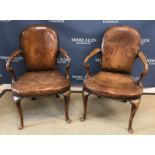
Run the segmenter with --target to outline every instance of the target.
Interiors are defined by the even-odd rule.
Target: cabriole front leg
[[[16,105],[19,116],[20,120],[20,124],[18,129],[20,130],[23,129],[24,125],[23,118],[23,114],[22,109],[20,103],[22,99],[22,97],[17,96],[13,95],[13,99]]]
[[[70,118],[69,117],[68,110],[69,112],[69,107],[70,97],[71,91],[69,90],[63,94],[65,102],[65,115],[66,121],[67,123],[71,123],[72,122]]]
[[[84,107],[83,115],[80,119],[80,121],[85,121],[87,113],[87,105],[88,97],[90,94],[90,93],[84,90],[83,90],[82,94],[83,102],[83,109]]]
[[[140,102],[141,99],[139,98],[140,99],[132,100],[130,101],[131,105],[131,111],[129,121],[128,132],[132,134],[134,133],[134,131],[132,127],[133,117],[134,119],[135,114],[138,109]]]

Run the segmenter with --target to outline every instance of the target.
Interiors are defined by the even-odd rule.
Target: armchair
[[[12,77],[12,84],[11,86],[13,95],[13,99],[16,104],[17,109],[20,117],[20,124],[19,129],[22,129],[24,126],[22,109],[20,103],[23,97],[32,97],[34,100],[34,97],[39,96],[54,94],[57,96],[60,94],[64,96],[65,104],[65,115],[67,123],[71,123],[68,113],[69,104],[70,98],[70,77],[69,73],[70,65],[71,60],[67,53],[63,48],[59,48],[59,44],[58,37],[57,33],[50,27],[42,25],[33,25],[24,30],[21,34],[20,43],[20,49],[15,50],[9,59],[6,64],[6,70],[11,73]],[[27,72],[22,76],[17,79],[13,68],[11,64],[14,59],[19,55],[23,56],[27,68]],[[57,70],[57,57],[61,52],[68,62],[66,66],[66,74],[65,76]]]
[[[96,95],[101,97],[101,96],[128,101],[131,103],[131,111],[129,121],[128,130],[129,134],[134,132],[132,126],[133,119],[136,112],[140,103],[142,92],[143,94],[143,80],[148,71],[148,66],[145,55],[140,51],[140,39],[141,41],[140,34],[134,28],[126,26],[115,26],[106,30],[103,37],[101,48],[97,48],[94,50],[85,58],[84,63],[87,72],[86,74],[86,78],[84,82],[82,96],[83,96],[84,108],[83,117],[82,115],[81,121],[84,121],[86,118],[87,108],[87,104],[88,96],[92,94]],[[102,70],[94,75],[90,75],[90,70],[89,72],[90,67],[88,63],[87,63],[89,59],[99,53],[101,56],[101,64]],[[131,76],[132,68],[136,58],[140,58],[140,59],[144,65],[144,71],[141,73],[140,78],[137,82],[133,80]]]

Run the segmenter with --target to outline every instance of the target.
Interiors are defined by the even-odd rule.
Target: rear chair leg
[[[56,94],[56,98],[59,98],[60,97],[59,94]]]
[[[37,99],[34,97],[32,97],[31,100],[35,101]]]
[[[83,90],[82,95],[83,100],[83,104],[84,108],[83,115],[80,119],[80,121],[85,121],[87,113],[87,106],[88,96],[91,94],[87,92],[88,91]]]
[[[70,97],[71,91],[69,90],[63,94],[65,102],[65,115],[66,121],[67,123],[71,123],[72,122],[70,118],[69,117],[68,110],[69,112],[69,107]]]
[[[19,116],[20,120],[20,124],[18,129],[20,130],[23,129],[24,125],[23,118],[23,114],[22,109],[20,103],[22,99],[22,97],[17,96],[13,96],[13,99],[16,105]]]
[[[138,109],[140,102],[141,99],[139,98],[140,99],[132,100],[130,101],[131,105],[131,111],[130,115],[128,128],[128,132],[132,134],[134,133],[134,131],[132,127],[133,117],[134,119],[135,114]]]

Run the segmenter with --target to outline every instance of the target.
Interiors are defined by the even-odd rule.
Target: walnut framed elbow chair
[[[129,134],[134,132],[132,126],[133,119],[136,112],[140,103],[142,92],[143,94],[143,77],[147,74],[148,70],[148,66],[145,55],[140,51],[140,44],[141,38],[139,32],[135,29],[131,27],[127,26],[115,26],[106,30],[103,36],[101,47],[94,50],[85,58],[84,63],[87,72],[86,74],[86,78],[84,82],[82,95],[84,104],[84,112],[81,121],[83,121],[86,119],[87,105],[88,96],[92,94],[99,96],[107,97],[129,101],[130,101],[131,105],[131,111],[129,121],[128,130]],[[87,64],[88,60],[99,53],[101,57],[101,64],[102,70],[94,75],[90,75],[90,67],[88,63]],[[144,71],[142,72],[138,81],[134,81],[131,76],[132,68],[136,58],[140,58],[144,65]]]
[[[12,87],[11,85],[13,95],[13,99],[16,104],[17,109],[20,117],[20,124],[19,129],[22,129],[24,127],[23,118],[23,114],[22,109],[20,103],[23,97],[34,97],[39,96],[56,94],[56,95],[60,94],[64,96],[65,104],[65,115],[67,123],[71,123],[68,113],[69,104],[70,98],[70,77],[69,73],[70,65],[71,60],[67,53],[63,48],[59,48],[59,43],[58,36],[54,29],[50,27],[43,25],[32,25],[24,30],[21,34],[20,43],[20,49],[15,50],[7,62],[6,67],[7,71],[11,73],[12,77]],[[27,68],[27,72],[22,76],[17,79],[14,71],[11,65],[12,61],[18,56],[22,55],[24,59]],[[65,76],[57,70],[57,57],[61,52],[68,62],[66,66],[66,74]]]

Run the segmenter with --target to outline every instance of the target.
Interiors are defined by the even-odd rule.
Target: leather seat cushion
[[[28,72],[22,76],[17,80],[15,84],[12,84],[12,91],[16,94],[22,96],[36,96],[52,94],[65,92],[66,91],[69,89],[70,89],[70,84],[69,80],[67,80],[59,71],[53,70],[55,71],[44,71]]]
[[[132,99],[140,97],[143,91],[144,90],[140,88],[132,78],[130,75],[117,73],[106,72],[102,71],[104,72],[100,72],[89,78],[85,80],[84,85],[84,89],[85,89],[97,95],[105,96],[110,97],[121,99],[124,98],[128,99]]]

